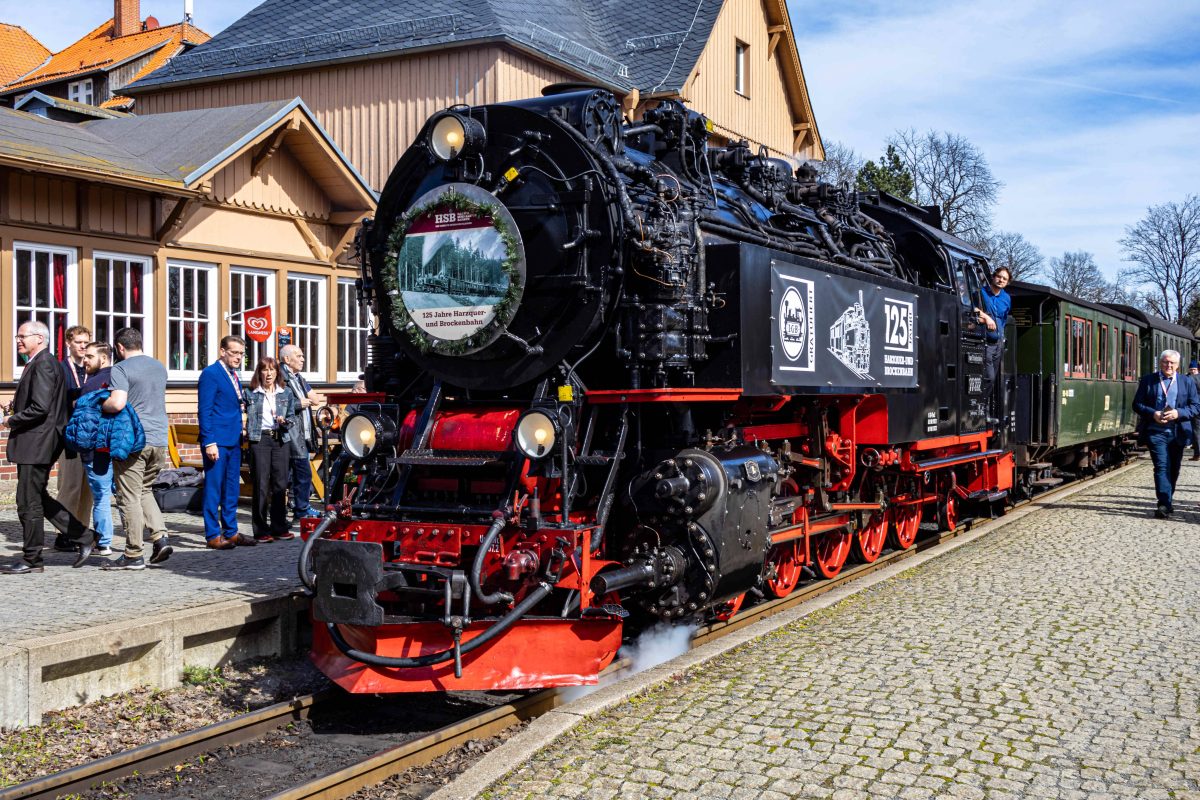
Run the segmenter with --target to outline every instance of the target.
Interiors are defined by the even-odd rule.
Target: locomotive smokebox
[[[453,108],[434,116],[393,171],[379,201],[378,215],[365,244],[372,288],[386,312],[384,336],[425,371],[463,388],[505,390],[534,380],[577,352],[584,353],[601,333],[602,309],[610,307],[617,290],[624,223],[610,184],[601,179],[604,156],[622,150],[620,107],[609,92],[590,90],[537,98],[518,104]],[[395,359],[391,370],[411,369]]]

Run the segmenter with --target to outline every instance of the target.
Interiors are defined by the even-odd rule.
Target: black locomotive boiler
[[[356,692],[521,688],[587,683],[614,657],[626,625],[728,614],[747,594],[784,596],[807,574],[835,576],[851,555],[873,562],[887,546],[910,547],[924,518],[953,529],[965,504],[992,509],[1014,485],[1014,459],[982,393],[983,332],[973,312],[987,264],[973,247],[941,230],[927,212],[886,196],[856,195],[741,143],[712,147],[706,118],[670,100],[629,122],[611,93],[586,88],[510,103],[448,109],[433,116],[395,168],[361,237],[362,294],[376,312],[365,395],[342,426],[343,451],[329,484],[325,515],[307,537],[300,573],[314,591],[314,659],[339,685]]]

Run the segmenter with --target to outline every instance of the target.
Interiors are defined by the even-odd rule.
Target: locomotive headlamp
[[[477,153],[482,149],[486,141],[486,136],[483,126],[478,120],[452,112],[446,112],[434,122],[428,140],[429,147],[437,158],[443,161],[450,161],[463,155]]]
[[[532,459],[540,459],[550,454],[560,431],[560,423],[556,417],[546,411],[534,409],[523,413],[514,431],[514,442],[521,453]]]
[[[350,416],[342,426],[341,435],[343,446],[350,455],[358,460],[370,457],[381,445],[388,444],[395,438],[395,426],[393,421],[389,418],[367,413],[358,413]]]

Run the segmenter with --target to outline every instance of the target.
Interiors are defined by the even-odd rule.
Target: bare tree
[[[899,152],[914,180],[916,200],[920,205],[935,205],[940,209],[945,230],[968,240],[980,240],[991,227],[991,212],[1003,184],[994,177],[982,152],[963,136],[945,132],[929,131],[923,134],[912,129],[898,132],[887,140]]]
[[[838,186],[854,186],[856,176],[863,165],[863,160],[854,149],[838,141],[826,141],[823,138],[822,142],[825,153],[825,161],[811,161],[810,164],[817,169],[818,177],[822,182]]]
[[[1039,249],[1017,232],[1005,231],[992,231],[981,239],[974,242],[987,257],[993,270],[999,267],[1004,267],[1008,269],[1013,280],[1031,281],[1040,277],[1044,263],[1044,259]]]
[[[1190,195],[1180,203],[1170,202],[1149,208],[1145,217],[1136,224],[1126,228],[1126,236],[1119,240],[1128,261],[1134,265],[1127,274],[1138,283],[1146,286],[1166,319],[1174,321],[1182,320],[1189,304],[1200,289],[1200,196]]]
[[[1091,253],[1080,251],[1064,253],[1061,258],[1050,258],[1048,278],[1052,286],[1062,291],[1088,301],[1097,302],[1112,302],[1113,288],[1104,278]]]

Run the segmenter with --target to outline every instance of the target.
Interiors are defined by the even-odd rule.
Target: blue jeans
[[[1180,432],[1177,436],[1177,425],[1170,428],[1156,430],[1152,429],[1147,432],[1147,442],[1154,469],[1155,490],[1158,504],[1165,507],[1168,512],[1173,511],[1173,495],[1177,482],[1187,438]]]
[[[220,536],[232,537],[237,534],[237,506],[239,494],[241,453],[240,445],[230,446],[218,446],[219,458],[215,462],[205,457],[203,462],[205,475],[203,512],[206,540],[212,540]]]
[[[312,479],[310,462],[307,456],[297,457],[293,455],[290,459],[289,465],[290,471],[290,483],[293,500],[293,513],[301,517],[309,511],[312,491]]]
[[[99,535],[98,546],[102,548],[111,546],[114,529],[112,513],[113,479],[113,470],[110,457],[107,452],[94,452],[90,457],[85,455],[81,457],[92,496],[92,525]]]

